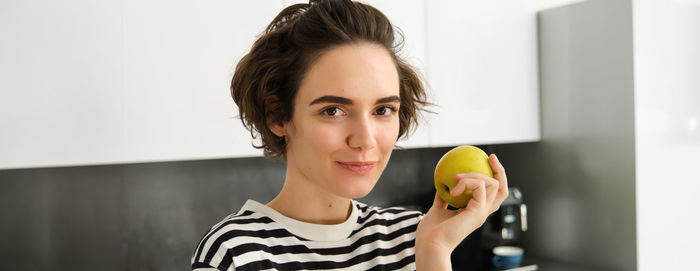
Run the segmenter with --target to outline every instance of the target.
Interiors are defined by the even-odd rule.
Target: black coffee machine
[[[522,233],[527,231],[527,208],[523,200],[523,196],[521,192],[518,188],[512,187],[509,190],[509,196],[501,205],[499,210],[490,215],[482,226],[470,235],[456,248],[451,256],[453,270],[496,270],[493,266],[491,260],[493,256],[492,251],[493,247],[506,245],[519,247]]]

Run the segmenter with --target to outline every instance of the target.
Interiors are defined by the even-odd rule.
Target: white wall
[[[700,254],[700,232],[695,230],[700,223],[698,212],[692,208],[697,205],[698,194],[700,190],[700,123],[700,1],[680,1],[638,0],[634,2],[635,75],[636,145],[637,243],[639,271],[660,270],[683,270],[697,265]]]

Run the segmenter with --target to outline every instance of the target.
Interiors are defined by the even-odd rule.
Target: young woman
[[[473,191],[474,197],[465,208],[453,212],[436,194],[432,207],[426,214],[397,208],[378,208],[352,200],[367,195],[377,182],[389,159],[396,141],[407,133],[416,122],[417,112],[427,104],[421,82],[411,67],[397,55],[393,27],[383,14],[371,6],[346,0],[324,0],[293,5],[283,10],[271,23],[246,56],[239,62],[231,83],[231,90],[242,120],[253,136],[259,135],[266,158],[285,160],[286,174],[282,190],[270,203],[263,204],[250,200],[237,212],[212,227],[199,243],[192,257],[192,268],[206,270],[306,270],[329,269],[362,270],[450,270],[450,253],[465,237],[482,225],[488,215],[497,209],[508,193],[505,171],[494,155],[488,157],[495,174],[495,179],[476,173],[457,174],[458,184],[452,192],[455,196],[468,189]]]

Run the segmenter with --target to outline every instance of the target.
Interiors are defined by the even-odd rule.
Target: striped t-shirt
[[[353,201],[351,215],[344,223],[332,225],[324,225],[308,223],[288,218],[271,208],[255,201],[249,199],[238,213],[230,215],[214,226],[205,234],[195,250],[191,260],[191,269],[206,268],[215,268],[219,270],[315,270],[330,269],[353,270],[415,270],[414,245],[417,226],[424,214],[396,207],[390,208],[380,208]]]

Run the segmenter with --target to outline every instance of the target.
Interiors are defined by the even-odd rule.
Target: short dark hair
[[[396,64],[400,85],[399,134],[398,139],[408,134],[417,124],[418,111],[429,105],[423,85],[417,73],[398,53],[404,42],[400,30],[395,31],[392,25],[384,14],[372,6],[347,0],[313,0],[306,4],[296,4],[283,9],[268,26],[262,35],[256,40],[251,49],[237,64],[231,83],[231,94],[239,110],[239,116],[243,124],[250,132],[254,140],[259,133],[262,144],[252,146],[264,149],[264,156],[271,159],[285,158],[286,143],[285,139],[274,134],[268,126],[268,120],[278,124],[292,119],[293,102],[302,79],[313,63],[325,52],[338,46],[362,42],[368,42],[378,44],[386,48]],[[396,32],[402,39],[395,39]]]

